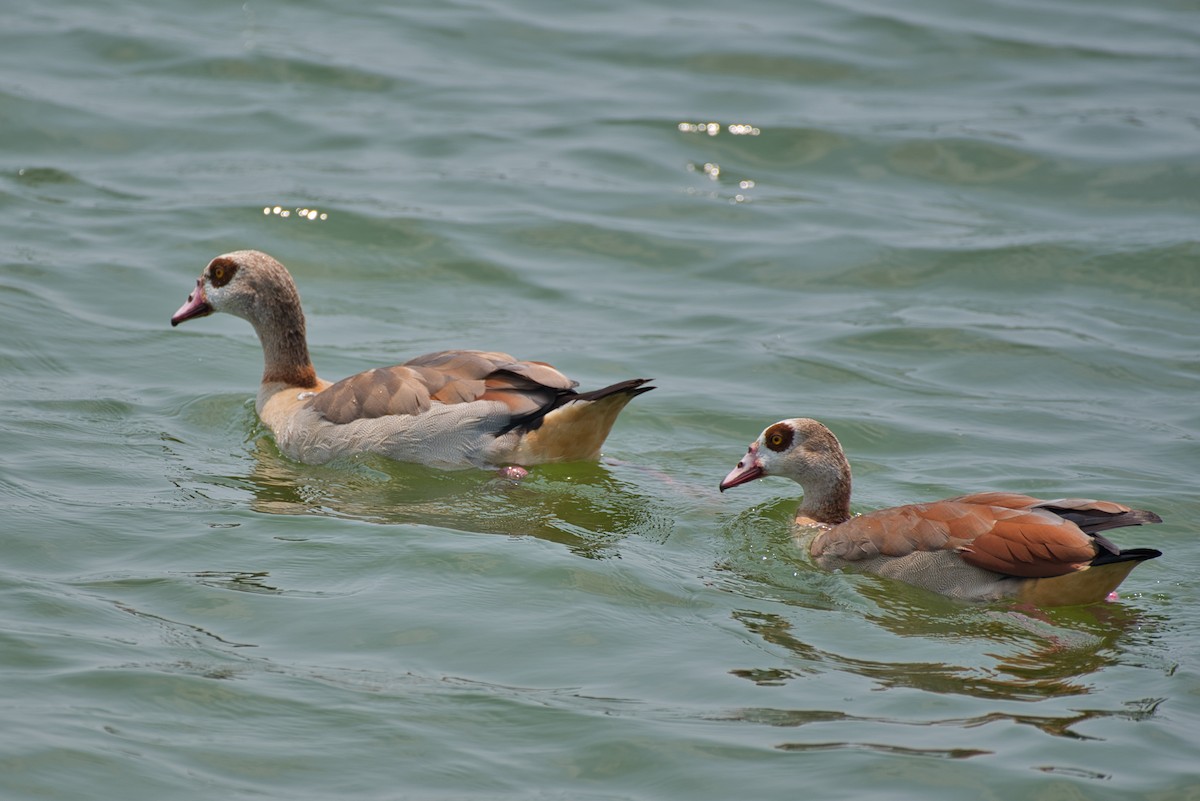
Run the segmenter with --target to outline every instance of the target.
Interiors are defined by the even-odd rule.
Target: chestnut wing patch
[[[1025,511],[994,508],[996,514],[991,529],[958,549],[964,562],[980,568],[1007,575],[1035,578],[1063,575],[1085,568],[1097,554],[1095,542],[1072,523],[1049,512],[1039,510]]]
[[[1047,511],[984,505],[968,502],[968,497],[891,508],[861,515],[835,527],[825,534],[827,547],[833,547],[841,558],[854,561],[882,556],[902,557],[918,551],[956,551],[967,564],[1007,575],[1038,577],[1066,574],[1085,566],[1097,554],[1091,539],[1070,523]]]

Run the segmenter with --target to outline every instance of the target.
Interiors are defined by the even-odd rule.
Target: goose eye
[[[223,261],[216,261],[211,264],[209,272],[212,286],[217,288],[222,287],[228,283],[233,277],[237,269],[236,265]]]

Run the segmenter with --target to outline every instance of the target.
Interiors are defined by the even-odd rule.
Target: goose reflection
[[[262,513],[289,515],[327,515],[383,524],[421,524],[457,530],[516,536],[531,536],[562,544],[572,552],[590,559],[617,556],[620,541],[632,534],[666,537],[671,520],[655,512],[652,502],[621,477],[622,466],[587,462],[542,466],[521,481],[510,481],[482,471],[436,471],[368,455],[341,460],[326,466],[301,465],[281,455],[269,437],[259,437],[252,446],[253,466],[248,475],[231,479],[252,493],[251,508]]]

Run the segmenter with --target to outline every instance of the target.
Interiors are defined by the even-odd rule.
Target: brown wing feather
[[[1116,502],[1090,499],[1070,498],[1062,498],[1051,500],[1039,501],[1038,505],[1046,508],[1065,509],[1082,512],[1097,512],[1108,515],[1116,515],[1133,511],[1130,507]]]
[[[1093,540],[1072,523],[1047,512],[1037,510],[1029,512],[1018,512],[1008,516],[998,516],[991,530],[961,548],[960,553],[964,561],[977,567],[1008,575],[1036,578],[1063,575],[1086,567],[1098,552]]]
[[[578,382],[570,379],[552,366],[542,362],[510,362],[497,368],[515,376],[520,376],[532,384],[540,388],[548,387],[558,390],[569,390],[578,386]]]
[[[1148,514],[1112,502],[1075,499],[1047,501],[1015,493],[991,492],[881,510],[856,517],[819,536],[813,543],[814,554],[824,550],[851,562],[881,556],[901,557],[917,551],[955,550],[967,564],[1001,574],[1033,578],[1061,576],[1087,567],[1100,551],[1097,539],[1076,525],[1075,518],[1086,513],[1121,521],[1109,525],[1134,525],[1153,521]]]
[[[923,508],[928,504],[896,507],[860,515],[838,525],[818,536],[812,547],[815,556],[820,551],[826,551],[848,561],[857,561],[882,556],[901,557],[917,551],[932,551],[947,547],[951,536],[949,525],[944,521],[934,519],[926,515]]]
[[[370,370],[345,378],[318,394],[313,402],[313,409],[334,423],[347,423],[357,419],[396,415],[414,415],[428,410],[433,401],[447,404],[466,403],[481,399],[497,400],[508,404],[515,415],[533,413],[553,402],[558,395],[577,384],[559,371],[541,362],[519,362],[506,353],[456,350],[433,353],[417,357],[401,365]]]
[[[1001,574],[1036,577],[1060,575],[1085,566],[1097,553],[1091,539],[1072,524],[1046,511],[977,504],[958,499],[890,508],[858,516],[824,533],[813,545],[849,561],[856,561],[877,556],[902,557],[917,551],[954,550],[968,563]],[[1026,504],[1011,495],[1001,501],[1017,506]]]
[[[1084,499],[1072,499],[1068,498],[1040,502],[1040,507],[1072,522],[1084,532],[1095,537],[1100,547],[1113,553],[1119,553],[1117,547],[1099,535],[1103,531],[1117,528],[1163,522],[1156,513],[1146,510],[1138,510],[1115,502]]]
[[[1043,503],[1040,499],[1019,493],[999,491],[988,491],[990,492],[977,493],[946,499],[946,502],[952,502],[1017,509],[1031,509]]]
[[[342,424],[358,419],[379,417],[390,414],[418,414],[430,408],[431,398],[428,385],[420,373],[403,366],[370,370],[351,376],[332,385],[317,395],[313,401],[313,409],[332,422]]]

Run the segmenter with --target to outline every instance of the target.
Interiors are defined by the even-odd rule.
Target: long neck
[[[804,493],[802,502],[797,512],[797,516],[809,519],[817,523],[836,525],[851,518],[850,505],[852,479],[849,465],[845,458],[839,454],[837,459],[832,457],[828,469],[807,475],[802,483]]]
[[[271,309],[265,318],[252,321],[263,347],[264,363],[263,384],[281,382],[289,386],[311,388],[317,386],[317,377],[309,355],[306,340],[305,318],[297,295],[294,291]]]

